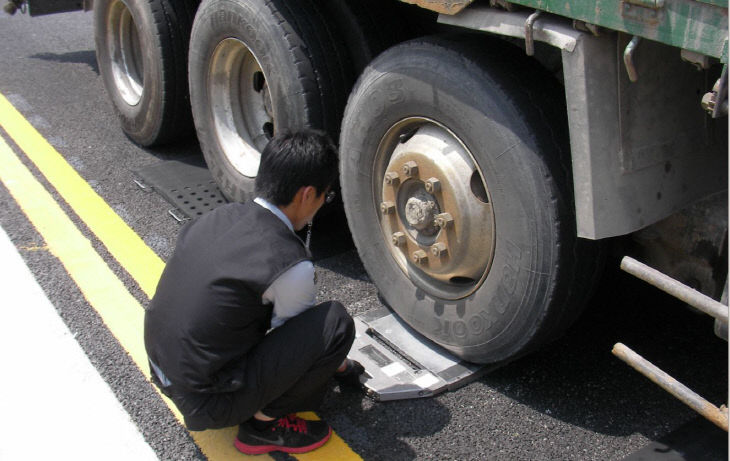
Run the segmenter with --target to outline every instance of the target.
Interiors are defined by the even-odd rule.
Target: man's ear
[[[303,199],[309,201],[317,198],[317,192],[315,187],[313,186],[305,186],[301,189],[303,189]]]
[[[298,189],[293,198],[291,204],[294,205],[298,205],[304,202],[306,193],[306,186],[303,186]]]

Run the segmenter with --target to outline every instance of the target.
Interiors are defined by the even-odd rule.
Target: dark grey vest
[[[167,264],[145,315],[144,338],[148,356],[162,371],[175,387],[189,392],[227,392],[240,388],[242,380],[241,364],[250,348],[259,342],[270,327],[272,306],[263,304],[262,295],[276,278],[295,264],[309,258],[308,252],[299,238],[275,214],[252,202],[244,204],[229,204],[213,210],[182,229],[173,255]]]

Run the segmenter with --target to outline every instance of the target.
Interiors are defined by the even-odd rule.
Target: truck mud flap
[[[32,16],[37,16],[81,10],[86,10],[84,0],[27,0],[28,13]]]

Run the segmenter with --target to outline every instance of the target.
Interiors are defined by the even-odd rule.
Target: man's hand
[[[353,387],[359,389],[363,387],[359,377],[365,372],[364,367],[357,361],[349,359],[345,359],[345,360],[335,373],[334,378],[338,381],[341,386]]]

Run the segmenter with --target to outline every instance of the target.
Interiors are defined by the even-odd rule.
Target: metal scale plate
[[[445,350],[422,337],[391,312],[383,307],[363,314],[355,318],[356,338],[348,358],[356,360],[364,366],[366,373],[361,379],[369,396],[379,401],[431,397],[447,390],[454,390],[477,379],[492,368],[461,361]]]

